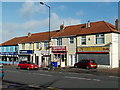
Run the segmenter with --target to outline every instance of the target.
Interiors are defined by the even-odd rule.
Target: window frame
[[[22,43],[22,49],[25,49],[25,43]]]
[[[62,38],[57,38],[57,45],[60,46],[62,45]]]
[[[103,34],[97,34],[95,35],[96,37],[96,44],[104,44],[105,42],[105,35]],[[100,40],[101,38],[102,42],[97,41]]]
[[[39,48],[40,43],[38,41],[36,44],[36,49],[40,49]]]
[[[70,37],[69,40],[70,40],[70,44],[73,44],[74,42],[74,37]]]
[[[81,36],[81,45],[86,45],[86,36]]]

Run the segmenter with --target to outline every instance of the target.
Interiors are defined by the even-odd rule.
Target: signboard
[[[108,52],[110,51],[110,48],[108,47],[79,47],[77,48],[78,52],[90,52],[95,51]]]
[[[66,46],[52,46],[52,51],[66,51]]]
[[[44,55],[49,55],[49,52],[47,51],[41,51],[41,54]]]
[[[34,53],[33,50],[20,50],[19,53],[22,54],[33,54]]]
[[[18,55],[18,52],[0,52],[0,55]]]

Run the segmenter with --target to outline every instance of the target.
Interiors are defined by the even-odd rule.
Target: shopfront
[[[66,46],[52,46],[52,51],[53,57],[51,61],[53,62],[57,62],[58,67],[65,67],[67,64],[67,57]]]
[[[19,61],[32,61],[33,63],[33,52],[34,54],[33,50],[20,50],[19,53]]]
[[[15,64],[18,60],[18,52],[0,52],[0,56],[2,61],[6,61],[12,63],[10,64]]]
[[[110,61],[110,55],[111,57],[110,52],[110,47],[105,47],[107,46],[103,47],[102,46],[98,47],[78,47],[77,50],[78,50],[77,53],[77,60],[79,61],[85,59],[91,59],[96,61],[99,66],[104,66],[109,67],[111,62]]]
[[[50,58],[49,51],[44,50],[42,51],[41,52],[41,66],[43,67],[47,67],[50,63]]]

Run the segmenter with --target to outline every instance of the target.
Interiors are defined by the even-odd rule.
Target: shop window
[[[104,34],[97,34],[96,37],[96,44],[104,44]]]
[[[81,39],[81,43],[82,45],[86,45],[86,36],[82,36]]]
[[[62,45],[62,38],[57,38],[57,45]]]
[[[74,43],[74,37],[70,37],[70,43]]]

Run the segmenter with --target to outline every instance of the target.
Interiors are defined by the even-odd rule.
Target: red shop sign
[[[52,46],[52,51],[66,51],[66,46]]]

